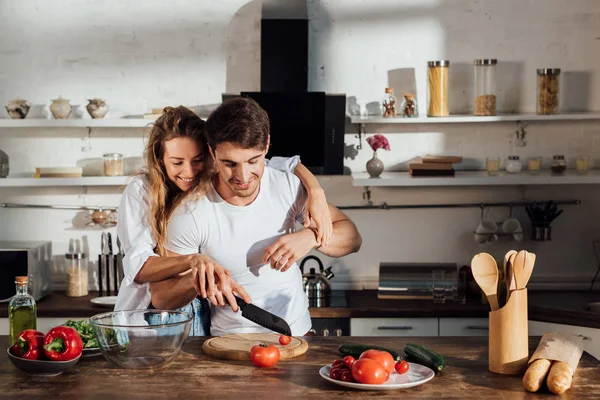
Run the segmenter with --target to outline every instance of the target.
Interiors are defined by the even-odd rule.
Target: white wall
[[[210,109],[220,101],[221,93],[260,88],[259,70],[261,5],[259,1],[233,0],[216,2],[170,1],[95,2],[70,0],[61,2],[60,9],[52,2],[10,1],[0,2],[0,36],[7,38],[0,47],[0,104],[18,96],[37,104],[31,116],[47,115],[48,102],[59,95],[82,107],[93,96],[106,98],[111,107],[110,116],[139,114],[157,106],[180,104]],[[391,85],[397,94],[416,89],[421,113],[426,112],[425,62],[431,59],[451,59],[451,111],[469,111],[473,58],[498,57],[499,108],[506,111],[533,111],[535,102],[535,67],[559,67],[563,69],[563,92],[568,110],[600,110],[600,3],[589,0],[479,1],[332,0],[307,2],[307,13],[311,19],[309,76],[311,89],[346,93],[363,113],[378,103],[386,86]],[[382,261],[447,261],[467,263],[478,250],[500,255],[515,244],[506,241],[492,246],[476,246],[470,233],[479,219],[478,209],[435,210],[356,211],[348,212],[363,234],[364,244],[359,254],[333,261],[338,288],[350,280],[358,287],[376,287],[378,263]],[[403,170],[406,160],[427,152],[459,154],[467,158],[461,168],[481,167],[486,155],[542,155],[546,166],[555,152],[571,156],[585,151],[600,168],[600,129],[597,122],[533,124],[528,127],[528,145],[522,149],[513,142],[516,124],[438,125],[399,127],[395,125],[368,127],[370,133],[385,133],[393,150],[380,154],[388,170]],[[577,198],[585,204],[571,207],[554,223],[554,242],[522,244],[539,255],[534,279],[590,280],[596,268],[591,242],[599,237],[597,204],[600,190],[594,186],[577,187],[372,189],[374,203],[399,204]],[[143,129],[93,129],[90,151],[81,151],[86,129],[0,129],[0,148],[11,156],[11,175],[31,174],[35,167],[71,165],[100,157],[106,151],[119,151],[131,159],[142,154]],[[70,238],[88,241],[92,261],[98,256],[100,231],[73,229],[74,211],[0,209],[0,239],[52,240],[58,260],[67,249]],[[118,205],[119,196],[114,188],[13,189],[1,188],[0,201],[48,204],[83,204]],[[352,187],[349,177],[321,177],[331,202],[340,205],[362,205],[361,189]],[[372,154],[363,140],[363,149],[353,155],[355,126],[348,125],[346,167],[360,172]],[[496,220],[504,218],[508,210],[494,210]],[[88,117],[80,106],[74,116]],[[514,211],[527,224],[523,209]],[[294,5],[289,14],[303,8]],[[272,8],[285,2],[270,2]]]

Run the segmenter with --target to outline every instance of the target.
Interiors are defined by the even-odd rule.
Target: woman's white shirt
[[[119,207],[117,231],[124,253],[123,263],[124,277],[120,287],[116,303],[115,310],[141,309],[147,309],[151,302],[150,285],[147,283],[139,284],[135,282],[135,278],[149,257],[158,256],[154,251],[156,244],[149,221],[150,206],[149,181],[145,175],[139,175],[128,184],[123,193]],[[293,172],[300,160],[299,156],[289,157],[274,157],[265,162],[272,168],[289,172]]]

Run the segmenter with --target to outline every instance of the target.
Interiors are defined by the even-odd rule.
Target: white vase
[[[72,107],[67,99],[63,99],[59,97],[58,99],[54,99],[49,107],[51,112],[55,119],[68,119],[72,111]]]

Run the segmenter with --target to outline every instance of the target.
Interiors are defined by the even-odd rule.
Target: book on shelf
[[[411,176],[416,177],[432,177],[439,176],[437,177],[446,176],[455,176],[455,172],[453,169],[447,170],[428,170],[410,169],[409,172]]]
[[[421,159],[425,163],[434,163],[449,164],[453,164],[462,162],[462,157],[458,156],[443,156],[427,154]]]
[[[453,164],[449,163],[427,163],[420,161],[415,161],[417,162],[413,162],[409,163],[409,169],[416,170],[449,170],[453,169]]]

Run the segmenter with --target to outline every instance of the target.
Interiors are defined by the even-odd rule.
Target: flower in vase
[[[365,139],[375,153],[378,149],[383,149],[387,151],[391,150],[390,149],[389,143],[385,136],[384,136],[380,134],[376,134],[376,135],[366,138],[368,139]]]

